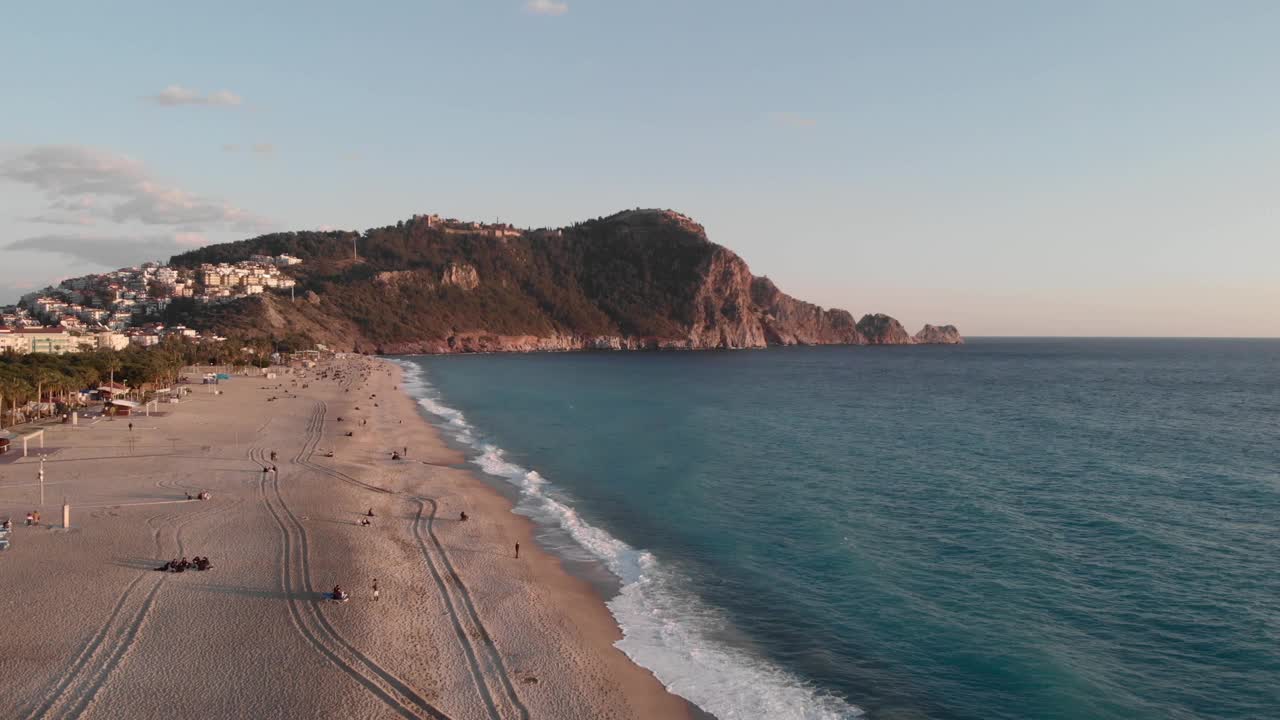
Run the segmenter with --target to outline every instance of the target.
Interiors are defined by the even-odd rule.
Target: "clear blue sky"
[[[888,311],[914,330],[924,322],[953,322],[968,334],[1203,335],[1280,336],[1280,4],[1273,2],[921,2],[662,0],[419,0],[375,3],[23,3],[6,7],[0,41],[0,302],[60,278],[273,229],[369,228],[425,211],[532,226],[563,224],[635,206],[674,208],[701,220],[711,235],[794,295],[854,312]]]

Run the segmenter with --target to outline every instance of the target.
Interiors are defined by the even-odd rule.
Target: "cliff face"
[[[826,310],[816,305],[795,299],[783,293],[766,276],[752,279],[752,301],[758,309],[768,345],[866,344],[867,339],[859,330],[850,312],[836,309]]]
[[[448,227],[418,219],[363,233],[285,233],[207,248],[173,258],[179,266],[242,259],[251,254],[293,253],[305,261],[288,269],[298,280],[301,299],[292,305],[278,298],[236,305],[206,316],[195,313],[184,321],[228,334],[300,333],[336,348],[393,354],[608,349],[628,350],[761,348],[778,345],[863,344],[905,345],[920,342],[958,342],[959,335],[952,326],[928,326],[913,338],[891,316],[871,314],[856,322],[848,311],[823,308],[788,296],[765,277],[755,277],[740,256],[708,240],[702,227],[687,217],[668,211],[634,210],[556,230],[504,235]],[[360,257],[351,258],[352,242],[359,243]]]

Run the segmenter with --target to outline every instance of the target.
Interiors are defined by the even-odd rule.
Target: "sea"
[[[759,351],[403,357],[409,391],[479,475],[504,492],[540,527],[539,541],[599,587],[624,635],[618,647],[677,693],[720,720],[755,719],[1280,718],[1280,340],[978,339],[961,346],[779,348]]]

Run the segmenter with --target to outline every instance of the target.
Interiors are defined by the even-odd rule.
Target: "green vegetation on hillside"
[[[311,298],[299,312],[314,315],[308,321],[341,332],[339,324],[348,322],[366,339],[375,344],[448,337],[458,332],[478,331],[510,335],[616,335],[678,337],[692,320],[693,300],[705,264],[716,249],[700,232],[659,212],[625,221],[609,218],[582,223],[558,232],[533,231],[507,238],[430,226],[421,218],[356,234],[349,232],[278,233],[188,252],[173,258],[172,264],[184,266],[243,260],[254,254],[293,254],[305,262],[285,269],[299,281],[297,293]],[[264,301],[244,301],[213,310],[178,305],[169,319],[202,328],[272,335],[274,330],[254,314],[263,312]],[[480,281],[471,289],[443,281],[454,266],[473,268]],[[353,240],[358,247],[359,259],[352,258]]]

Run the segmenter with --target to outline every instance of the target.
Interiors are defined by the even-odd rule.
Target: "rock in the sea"
[[[857,328],[866,339],[867,344],[876,345],[906,345],[913,344],[914,340],[897,320],[887,315],[878,313],[865,315],[857,324]]]
[[[946,325],[938,326],[927,324],[914,336],[914,341],[918,344],[963,344],[964,340],[954,325]]]

